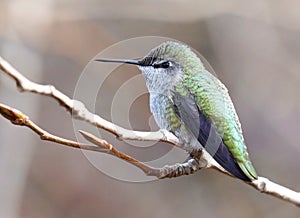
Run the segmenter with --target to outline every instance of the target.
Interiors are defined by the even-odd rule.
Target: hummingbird
[[[205,68],[204,64],[196,53],[188,46],[182,43],[171,41],[167,41],[152,49],[144,58],[139,60],[117,59],[96,59],[96,61],[122,63],[137,65],[139,69],[143,74],[150,97],[150,109],[156,122],[160,129],[166,129],[178,137],[182,145],[197,150],[205,149],[210,155],[221,167],[234,176],[240,179],[248,182],[257,179],[257,174],[250,160],[239,119],[227,89],[221,81]]]

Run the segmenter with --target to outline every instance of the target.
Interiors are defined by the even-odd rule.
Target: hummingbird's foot
[[[192,174],[201,169],[199,162],[196,159],[192,158],[193,159],[189,159],[187,162],[183,163],[178,163],[170,166],[168,165],[161,168],[158,175],[157,176],[159,179],[168,178],[178,177],[179,176]]]

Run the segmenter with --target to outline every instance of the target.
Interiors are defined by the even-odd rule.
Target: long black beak
[[[138,60],[134,60],[118,59],[113,59],[99,58],[101,59],[97,59],[94,61],[106,62],[121,63],[131,64],[136,65],[142,65],[140,61]]]

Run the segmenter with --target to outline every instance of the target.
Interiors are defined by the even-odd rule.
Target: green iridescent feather
[[[199,58],[191,52],[188,53],[189,57],[177,57],[186,60],[184,72],[185,72],[182,85],[181,83],[176,90],[184,95],[186,93],[179,91],[185,88],[195,96],[197,104],[206,117],[210,119],[217,132],[221,135],[224,143],[235,158],[242,171],[251,179],[256,179],[257,175],[255,170],[251,163],[244,140],[240,123],[237,115],[227,90],[225,86],[214,76],[204,68]],[[186,47],[185,49],[190,49]]]

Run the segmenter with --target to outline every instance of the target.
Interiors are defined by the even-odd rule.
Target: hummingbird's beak
[[[139,60],[135,60],[119,59],[111,59],[102,58],[98,59],[95,59],[95,61],[104,62],[108,62],[119,63],[123,63],[137,65],[142,65],[140,61]]]

